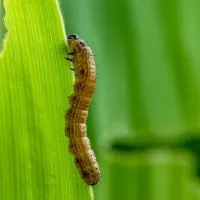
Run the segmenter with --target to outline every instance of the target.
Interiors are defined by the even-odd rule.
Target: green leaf
[[[72,73],[69,68],[69,64],[65,59],[67,50],[67,46],[61,14],[56,0],[48,0],[44,1],[36,0],[8,0],[4,1],[5,15],[5,25],[8,32],[6,38],[4,38],[4,47],[0,57],[0,86],[1,90],[0,101],[0,158],[1,162],[0,169],[0,193],[1,199],[9,200],[14,199],[25,200],[29,199],[38,200],[53,199],[57,200],[76,199],[92,199],[92,190],[81,179],[74,164],[73,157],[69,154],[67,145],[68,141],[64,134],[65,122],[64,115],[69,106],[67,97],[72,93],[73,78]]]

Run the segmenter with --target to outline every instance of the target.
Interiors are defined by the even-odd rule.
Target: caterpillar
[[[66,135],[69,139],[69,152],[74,155],[76,165],[81,176],[84,182],[89,185],[95,185],[99,181],[100,173],[100,169],[94,153],[91,147],[90,141],[87,135],[87,129],[86,122],[88,114],[88,111],[96,85],[96,67],[93,53],[90,47],[76,34],[73,34],[68,37],[68,42],[72,52],[68,53],[73,58],[65,58],[74,63],[74,68],[71,69],[76,73],[76,78],[74,86],[74,93],[69,98],[69,102],[70,106],[69,110],[65,113],[66,125],[66,130],[65,128]]]

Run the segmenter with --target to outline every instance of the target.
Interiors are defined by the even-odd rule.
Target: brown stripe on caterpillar
[[[82,159],[82,161],[85,156],[85,153],[92,148],[91,147],[91,146],[89,138],[85,136],[86,137],[76,137],[70,138],[69,147],[70,153],[74,154],[76,157],[77,158]]]
[[[96,80],[96,70],[95,66],[93,69],[91,66],[90,70],[84,69],[85,68],[80,68],[76,70],[77,72],[77,76],[78,80],[82,80],[82,79],[84,80],[86,76],[87,78],[87,82],[92,82],[93,84]]]
[[[84,123],[69,123],[68,121],[68,126],[66,128],[66,136],[70,138],[77,137],[84,137],[88,134],[86,134],[87,130],[86,124]]]
[[[69,98],[70,105],[73,107],[79,107],[79,109],[84,110],[88,110],[89,107],[91,103],[91,98],[86,97],[82,97],[78,94],[73,94],[75,95],[71,95]]]
[[[89,185],[95,185],[99,180],[100,174],[100,170],[94,152],[92,151],[90,141],[87,136],[87,129],[86,122],[88,114],[88,111],[96,85],[96,68],[94,58],[92,51],[88,45],[77,35],[73,34],[68,37],[68,42],[72,52],[67,54],[73,57],[66,59],[74,63],[74,67],[73,70],[76,74],[76,80],[74,86],[74,94],[69,97],[70,109],[65,113],[66,125],[65,132],[66,130],[66,135],[69,139],[69,150],[74,156],[76,165],[81,176],[85,183]]]
[[[70,107],[68,111],[66,112],[65,117],[66,121],[69,123],[73,122],[74,124],[74,122],[79,123],[86,123],[86,120],[88,115],[88,111],[86,110],[82,110],[78,109],[75,107]]]
[[[82,93],[84,93],[85,98],[86,97],[90,97],[92,96],[94,92],[94,88],[96,87],[96,83],[92,82],[93,81],[88,81],[88,82],[84,80],[77,80],[74,85],[74,90],[77,94]]]

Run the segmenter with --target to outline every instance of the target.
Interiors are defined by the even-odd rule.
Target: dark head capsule
[[[77,34],[72,34],[68,36],[68,39],[72,39],[77,40],[80,38]]]

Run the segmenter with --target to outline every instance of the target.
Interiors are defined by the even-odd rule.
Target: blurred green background
[[[94,195],[97,200],[129,199],[140,200],[149,199],[147,200],[200,199],[200,190],[198,177],[200,173],[200,142],[199,138],[200,118],[200,53],[200,14],[199,10],[200,4],[199,0],[165,0],[161,1],[155,0],[123,0],[111,1],[103,0],[99,1],[79,0],[75,1],[59,0],[67,34],[77,33],[89,44],[95,55],[97,67],[97,89],[90,109],[88,123],[88,133],[102,170],[101,180],[98,185],[94,187]],[[2,21],[0,21],[0,41],[3,37],[4,30]],[[2,9],[0,13],[3,17]]]
[[[66,28],[67,34],[77,33],[90,45],[94,52],[97,65],[97,88],[89,114],[88,127],[88,134],[92,141],[92,145],[96,153],[101,166],[102,175],[99,185],[94,188],[95,198],[99,200],[116,199],[200,199],[198,186],[196,184],[198,165],[200,114],[200,55],[200,28],[199,24],[200,16],[199,10],[200,4],[199,0],[169,0],[165,1],[149,0],[142,1],[138,0],[109,1],[105,0],[97,1],[73,1],[59,0]]]

